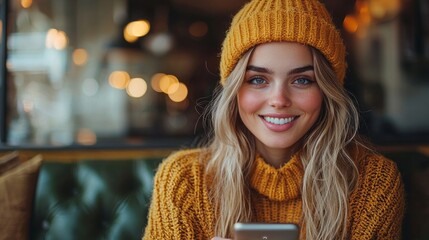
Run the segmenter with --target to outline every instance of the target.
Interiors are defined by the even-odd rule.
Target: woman
[[[324,6],[316,0],[253,0],[244,6],[235,16],[223,44],[220,69],[221,73],[221,88],[215,98],[211,109],[212,123],[212,136],[206,147],[179,151],[168,158],[160,167],[155,178],[154,192],[144,239],[217,239],[233,237],[233,225],[237,222],[272,222],[295,223],[301,227],[300,239],[399,239],[404,208],[404,193],[400,174],[394,163],[370,150],[358,136],[358,113],[343,86],[346,66],[344,44]]]

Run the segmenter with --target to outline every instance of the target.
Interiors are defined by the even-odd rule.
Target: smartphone
[[[284,224],[286,223],[236,223],[234,226],[234,240],[299,240],[299,229],[298,225],[290,223]]]

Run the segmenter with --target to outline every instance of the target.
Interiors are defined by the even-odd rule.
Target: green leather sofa
[[[153,177],[161,161],[175,149],[167,149],[155,150],[107,150],[25,151],[19,152],[23,159],[28,159],[41,153],[43,160],[37,175],[33,177],[36,181],[34,191],[30,193],[33,198],[31,204],[29,214],[29,222],[22,228],[25,232],[29,225],[29,239],[58,239],[62,240],[73,239],[85,240],[108,239],[141,239],[147,220],[147,215],[152,191]],[[429,190],[427,183],[429,179],[429,148],[416,149],[384,149],[385,155],[396,162],[402,174],[407,195],[407,207],[403,227],[403,239],[415,240],[428,239],[429,235],[428,225],[429,214],[426,210],[429,206]],[[1,227],[5,213],[2,209],[0,220],[0,231],[4,237]],[[0,182],[0,204],[1,200],[1,180]],[[25,238],[8,238],[12,239],[27,239]],[[17,189],[6,188],[10,191]],[[0,178],[5,177],[5,172]],[[11,182],[15,183],[16,178]]]
[[[153,177],[159,164],[169,151],[165,151],[160,154],[137,153],[126,156],[122,156],[116,152],[117,156],[106,154],[102,157],[96,154],[90,156],[83,154],[76,158],[55,159],[55,154],[51,154],[50,159],[44,161],[40,168],[33,204],[29,231],[30,239],[77,239],[81,240],[88,239],[94,240],[99,239],[141,239],[147,220],[148,209],[150,202],[153,184]]]

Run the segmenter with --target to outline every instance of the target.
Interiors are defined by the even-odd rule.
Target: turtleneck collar
[[[254,170],[251,176],[251,187],[261,194],[272,200],[279,201],[283,201],[298,198],[301,194],[302,179],[304,172],[301,162],[297,154],[294,154],[288,162],[281,167],[277,169],[265,162],[263,158],[259,155],[256,156]]]

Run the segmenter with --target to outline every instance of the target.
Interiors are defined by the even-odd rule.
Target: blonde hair
[[[348,145],[353,142],[359,144],[355,137],[358,127],[358,113],[352,101],[337,78],[329,63],[318,50],[311,48],[316,79],[323,94],[324,102],[319,119],[304,137],[300,158],[305,170],[303,178],[302,194],[303,210],[301,234],[308,239],[317,240],[345,239],[348,213],[348,197],[356,182],[358,173],[354,161],[347,150]],[[233,224],[237,222],[252,222],[252,214],[249,187],[249,174],[255,158],[255,139],[241,121],[238,115],[237,102],[236,96],[244,77],[246,67],[253,49],[244,54],[226,80],[222,89],[218,90],[212,102],[212,110],[211,114],[212,126],[211,138],[208,146],[212,155],[206,166],[206,171],[214,176],[213,187],[210,194],[217,212],[217,222],[215,228],[215,236],[232,237]]]

